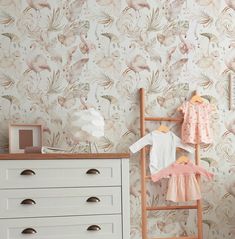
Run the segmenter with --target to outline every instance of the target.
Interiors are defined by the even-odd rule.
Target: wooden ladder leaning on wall
[[[141,151],[141,196],[142,218],[142,239],[203,239],[202,226],[202,205],[201,200],[197,200],[196,205],[171,206],[166,206],[148,207],[147,202],[146,186],[146,182],[152,178],[146,174],[146,146]],[[197,217],[198,235],[196,236],[177,237],[159,238],[158,237],[150,238],[148,237],[147,222],[147,211],[168,210],[180,210],[182,209],[197,209]],[[182,119],[180,118],[149,117],[145,117],[145,93],[143,87],[140,90],[140,123],[141,137],[145,136],[145,121],[165,121],[178,123],[182,123]],[[200,158],[200,145],[196,143],[195,148],[195,164],[199,166]],[[198,174],[197,179],[200,185],[200,177]]]

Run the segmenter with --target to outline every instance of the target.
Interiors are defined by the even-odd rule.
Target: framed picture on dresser
[[[10,124],[9,127],[9,153],[24,153],[25,148],[28,147],[41,147],[42,145],[42,137],[43,129],[42,125],[36,124]]]

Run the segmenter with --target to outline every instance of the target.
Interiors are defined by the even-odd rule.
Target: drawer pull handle
[[[36,234],[37,232],[35,229],[31,228],[27,228],[23,230],[22,233],[23,234]]]
[[[100,171],[96,169],[89,169],[86,173],[86,174],[90,174],[95,175],[100,174]]]
[[[91,203],[96,202],[100,202],[100,199],[96,197],[91,197],[87,199],[87,202],[93,202]]]
[[[97,225],[92,225],[88,227],[87,230],[88,231],[99,231],[102,229]]]
[[[29,176],[36,175],[36,174],[33,170],[27,169],[23,171],[22,171],[20,175],[24,175]]]
[[[35,205],[36,203],[34,200],[30,199],[26,199],[22,201],[21,204],[24,205]]]

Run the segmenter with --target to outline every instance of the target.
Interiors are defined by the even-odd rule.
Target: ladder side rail
[[[199,200],[197,200],[197,216],[198,232],[198,239],[203,239],[203,226],[202,219],[203,221],[202,216],[202,203],[201,199]],[[197,144],[195,146],[195,164],[198,165],[200,164],[200,146],[201,145]],[[200,187],[200,183],[201,179],[200,175],[197,175],[197,180]]]
[[[147,239],[147,233],[148,235],[147,226],[147,212],[146,208],[147,204],[146,187],[146,181],[145,183],[146,173],[146,156],[145,147],[141,149],[141,197],[142,217],[142,239]],[[145,99],[144,90],[142,87],[140,90],[140,124],[141,136],[142,138],[145,134]]]

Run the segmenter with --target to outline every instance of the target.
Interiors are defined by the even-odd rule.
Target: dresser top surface
[[[67,154],[60,154],[62,153],[56,154],[27,154],[20,153],[16,154],[0,154],[0,160],[43,160],[62,159],[108,159],[114,159],[129,158],[130,156],[130,154],[126,153],[93,153],[95,154],[89,153],[85,153],[71,154],[73,153]]]

